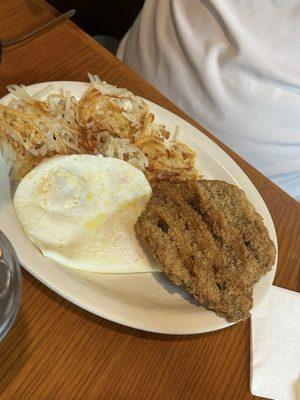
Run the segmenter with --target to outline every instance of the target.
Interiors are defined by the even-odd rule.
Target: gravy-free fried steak
[[[153,194],[144,211],[138,220],[135,226],[137,237],[147,244],[158,261],[163,271],[172,282],[183,287],[196,298],[199,303],[232,321],[248,318],[253,301],[252,296],[254,282],[260,273],[260,266],[255,256],[245,244],[241,234],[230,222],[215,202],[211,201],[205,185],[200,185],[202,181],[190,180],[181,182],[161,182],[154,187]]]
[[[212,202],[216,207],[220,209],[231,226],[239,232],[246,246],[254,255],[259,265],[259,269],[256,281],[263,274],[267,273],[274,265],[276,252],[274,244],[270,239],[268,231],[261,216],[256,212],[252,204],[248,201],[244,192],[236,186],[223,181],[213,180],[200,180],[199,185],[207,194],[207,200]]]

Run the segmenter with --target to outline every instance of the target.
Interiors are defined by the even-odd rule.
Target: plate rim
[[[64,291],[50,281],[50,282],[30,266],[25,263],[19,255],[19,259],[23,268],[35,278],[51,290],[77,306],[89,312],[112,322],[143,331],[168,335],[183,335],[207,333],[227,328],[242,321],[229,322],[224,319],[224,325],[207,330],[199,330],[201,329],[189,330],[186,329],[182,330],[178,329],[169,331],[149,326],[141,325],[125,319],[116,317],[112,317],[102,312],[102,309],[96,309],[96,307],[77,298]],[[200,129],[171,111],[149,100],[142,97],[152,108],[156,108],[160,111],[167,114],[167,116],[175,117],[180,124],[180,128],[183,125],[190,127],[203,137],[201,139],[205,141],[217,151],[218,155],[215,159],[220,155],[239,173],[239,181],[241,177],[244,185],[250,185],[250,188],[259,199],[270,222],[273,235],[274,243],[276,250],[276,256],[274,264],[270,272],[272,272],[272,279],[260,301],[250,310],[250,314],[255,310],[264,299],[274,280],[278,263],[278,241],[275,226],[269,210],[258,190],[244,171],[231,156]],[[64,87],[64,85],[78,85],[88,87],[90,82],[70,81],[48,81],[25,86],[31,90],[41,90],[43,86],[47,86],[51,85]],[[10,93],[0,98],[0,104],[5,104],[8,100],[14,96]],[[1,159],[3,159],[2,155],[0,154]],[[55,263],[52,259],[51,263]],[[231,173],[227,171],[230,175]]]

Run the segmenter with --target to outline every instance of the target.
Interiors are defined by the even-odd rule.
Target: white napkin
[[[289,291],[272,285],[266,298],[260,306],[252,313],[251,320],[251,360],[250,369],[251,373],[250,384],[251,394],[277,400],[300,400],[300,293]]]

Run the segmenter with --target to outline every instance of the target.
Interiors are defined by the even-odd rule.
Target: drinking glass
[[[15,251],[7,237],[0,230],[0,342],[10,329],[14,322],[18,313],[20,304],[22,287],[22,278],[20,265]]]

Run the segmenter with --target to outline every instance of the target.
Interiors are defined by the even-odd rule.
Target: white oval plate
[[[24,234],[14,212],[11,197],[9,174],[9,169],[0,155],[0,229],[8,236],[16,250],[22,265],[28,272],[51,289],[73,303],[86,310],[109,320],[128,326],[147,331],[168,334],[194,334],[217,330],[232,325],[212,312],[196,305],[183,289],[175,287],[160,273],[132,274],[121,275],[113,274],[99,274],[80,272],[63,267],[44,257]],[[235,184],[244,190],[249,200],[263,217],[271,238],[277,247],[277,240],[274,226],[268,210],[257,190],[245,174],[231,158],[220,148],[200,131],[182,119],[163,108],[151,102],[147,101],[151,111],[155,114],[157,120],[163,123],[171,130],[178,126],[185,132],[179,140],[189,145],[197,152],[198,162],[198,167],[205,178],[218,179]],[[28,87],[30,93],[40,90],[47,85],[52,84],[56,92],[62,89],[70,90],[75,97],[80,98],[87,88],[87,83],[62,81],[36,84]],[[274,278],[277,262],[277,258],[271,271],[267,274],[254,286],[254,309],[263,300]],[[11,98],[10,94],[0,100],[0,104],[7,104]]]

